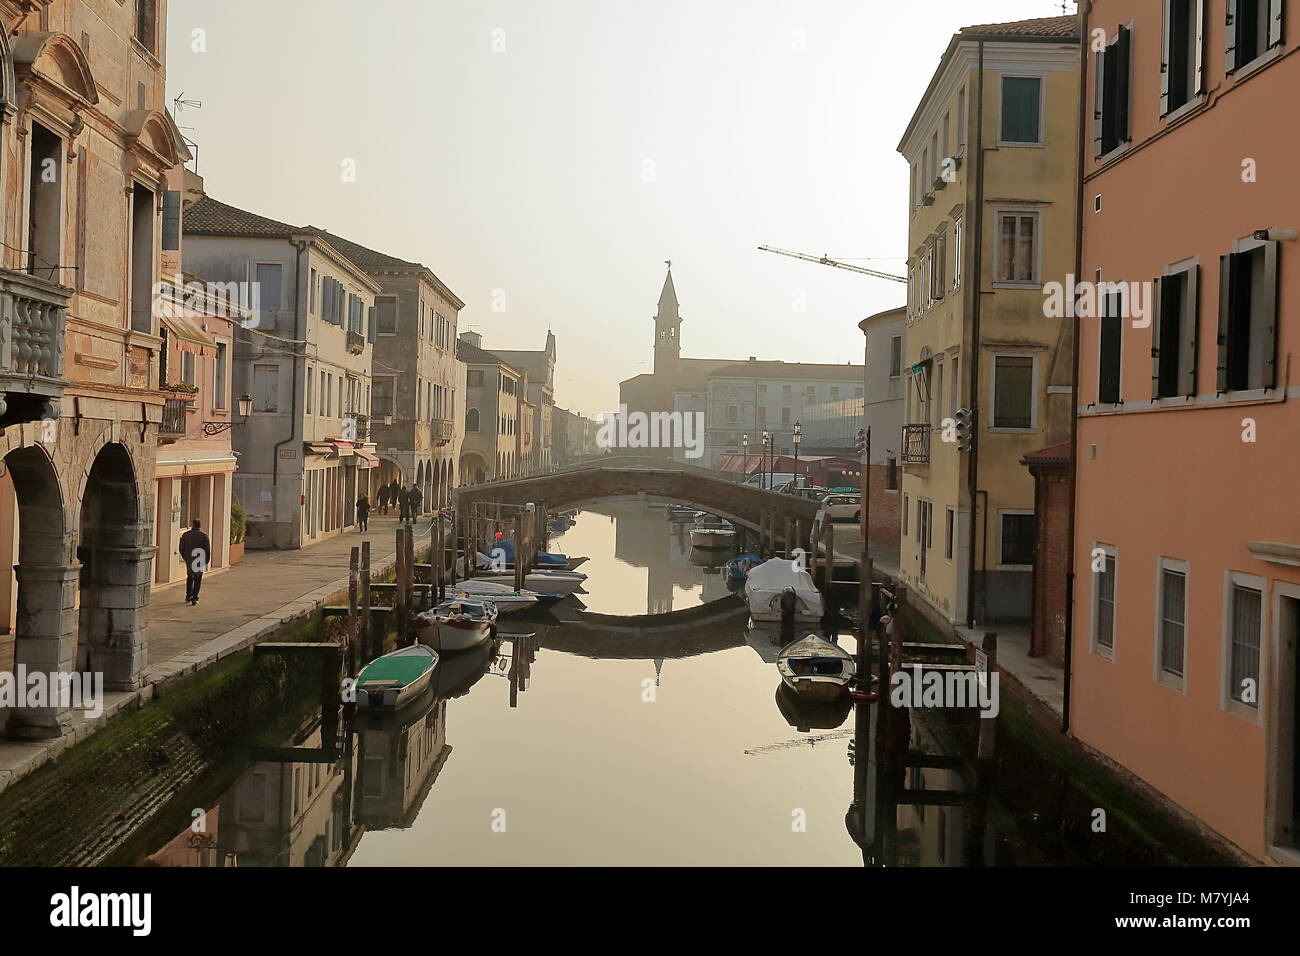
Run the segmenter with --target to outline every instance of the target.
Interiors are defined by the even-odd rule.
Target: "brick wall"
[[[1034,611],[1031,638],[1031,656],[1045,657],[1055,663],[1063,663],[1065,631],[1067,612],[1066,574],[1068,565],[1069,544],[1070,472],[1068,466],[1035,466],[1030,468],[1035,477],[1036,551],[1033,585]]]
[[[869,497],[870,505],[870,540],[879,543],[887,542],[897,547],[901,533],[900,523],[901,517],[901,490],[887,491],[888,468],[884,464],[867,466],[867,475],[870,485]],[[900,466],[896,471],[897,483],[901,484],[902,471]]]

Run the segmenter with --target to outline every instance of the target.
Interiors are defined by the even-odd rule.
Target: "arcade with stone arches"
[[[97,437],[65,434],[59,442],[42,442],[38,423],[9,429],[0,446],[0,556],[13,571],[0,576],[0,671],[102,673],[104,691],[137,690],[148,661],[148,609],[154,556],[153,482],[140,480],[153,446],[114,432],[132,433],[131,425],[107,428]],[[61,736],[71,728],[73,714],[64,706],[12,709],[5,713],[3,735],[26,739]],[[58,422],[66,432],[70,423]]]

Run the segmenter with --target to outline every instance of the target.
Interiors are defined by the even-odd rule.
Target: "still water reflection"
[[[504,618],[500,643],[443,658],[424,697],[392,716],[362,715],[322,728],[321,712],[305,714],[297,732],[277,748],[248,749],[246,764],[215,769],[195,790],[204,794],[205,832],[173,831],[145,843],[141,856],[116,861],[173,866],[512,865],[525,864],[928,865],[1123,862],[1146,851],[1129,847],[1118,858],[1097,856],[1091,834],[1064,840],[1070,788],[1049,797],[1060,806],[1056,817],[1025,808],[1027,793],[1039,800],[1037,771],[977,770],[969,759],[982,722],[953,714],[888,709],[884,733],[879,704],[804,704],[783,688],[775,671],[776,636],[747,629],[744,603],[729,594],[719,566],[729,554],[700,554],[657,507],[614,503],[579,514],[576,524],[552,542],[552,550],[588,555],[586,594],[559,604],[554,613]]]

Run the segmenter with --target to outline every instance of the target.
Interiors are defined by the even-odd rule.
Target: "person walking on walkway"
[[[359,531],[364,532],[368,531],[368,520],[371,506],[368,498],[363,492],[356,501],[356,509]]]
[[[416,517],[420,514],[420,507],[422,500],[422,493],[418,486],[412,485],[410,489],[410,520],[414,521]]]
[[[385,515],[388,513],[389,498],[390,494],[388,484],[380,486],[377,492],[377,497],[376,501],[380,514]]]
[[[389,498],[391,508],[396,511],[400,509],[402,498],[402,487],[395,477],[389,484]]]
[[[397,499],[400,506],[399,522],[407,522],[411,520],[411,499],[409,491],[402,489],[397,493]]]
[[[200,520],[194,520],[190,529],[181,536],[178,550],[186,566],[186,603],[197,606],[202,576],[208,568],[211,556],[211,546],[209,538],[201,529]]]

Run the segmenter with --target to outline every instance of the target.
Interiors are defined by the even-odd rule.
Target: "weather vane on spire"
[[[669,258],[668,260],[664,260],[669,270],[671,270],[671,261]]]

